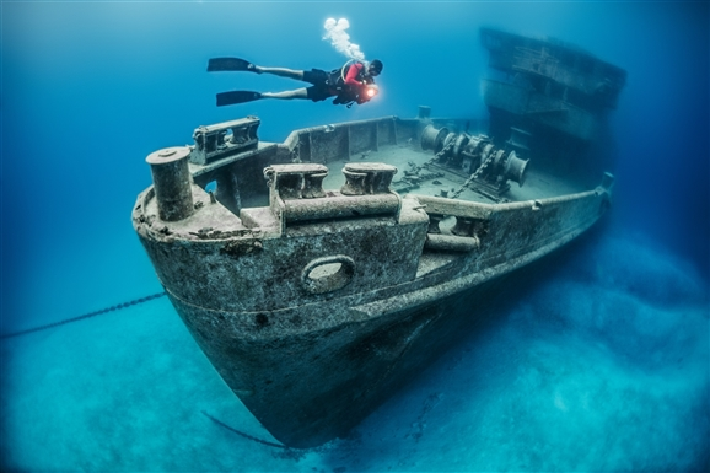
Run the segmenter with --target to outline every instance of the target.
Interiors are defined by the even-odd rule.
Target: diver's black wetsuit
[[[323,70],[315,69],[303,72],[303,80],[314,85],[307,87],[307,97],[314,102],[323,101],[331,97],[336,97],[333,103],[338,104],[343,104],[351,102],[363,103],[369,100],[362,93],[362,82],[365,81],[368,85],[373,83],[371,76],[365,74],[366,69],[362,63],[358,62],[344,66],[346,70],[338,69],[328,72]]]
[[[264,72],[309,82],[311,86],[306,88],[305,98],[301,89],[276,93],[265,93],[238,90],[216,93],[216,103],[217,107],[256,101],[264,98],[291,99],[306,99],[315,102],[323,101],[334,96],[333,104],[345,104],[348,108],[355,103],[361,104],[367,102],[378,93],[370,70],[361,62],[357,61],[330,72],[318,69],[313,69],[309,71],[300,71],[285,69],[272,69],[266,68],[262,71],[259,67],[244,59],[228,57],[224,58],[211,58],[208,63],[207,70],[211,72],[222,71],[251,71],[260,74]],[[373,60],[372,64],[375,76],[379,74],[382,68],[381,60]]]

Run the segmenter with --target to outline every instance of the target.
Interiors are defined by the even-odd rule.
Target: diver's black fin
[[[212,58],[209,59],[207,71],[245,71],[249,70],[248,66],[250,65],[249,61],[243,59],[235,58]]]
[[[262,97],[261,93],[250,91],[231,91],[227,92],[216,93],[216,104],[218,107],[223,106],[260,100]]]

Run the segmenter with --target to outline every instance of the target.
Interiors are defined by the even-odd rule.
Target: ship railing
[[[284,142],[284,144],[300,162],[321,162],[326,163],[330,160],[347,160],[365,151],[377,151],[380,145],[398,145],[398,124],[401,120],[393,115],[375,119],[357,120],[339,124],[331,124],[292,131]]]
[[[530,211],[537,211],[544,207],[557,205],[590,197],[589,196],[607,194],[601,203],[600,214],[610,205],[610,196],[614,181],[613,174],[605,173],[601,185],[595,189],[588,191],[543,199],[539,199],[497,204],[489,204],[455,199],[451,199],[414,194],[410,194],[406,197],[417,199],[429,217],[430,221],[424,249],[458,252],[469,252],[479,249],[484,242],[491,229],[491,223],[496,215],[500,216],[523,210]],[[449,234],[443,234],[439,224],[446,217],[454,217],[456,221]]]

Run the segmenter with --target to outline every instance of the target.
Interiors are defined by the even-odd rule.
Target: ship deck
[[[420,148],[418,140],[409,140],[405,143],[378,146],[376,150],[368,150],[351,155],[350,160],[332,159],[320,163],[328,167],[328,173],[321,186],[326,190],[339,190],[345,183],[345,177],[342,171],[345,166],[357,162],[385,163],[396,167],[397,171],[390,187],[401,196],[412,194],[429,197],[444,197],[487,204],[545,199],[587,191],[598,185],[598,179],[583,181],[536,168],[534,160],[528,165],[524,184],[520,186],[514,182],[510,182],[510,189],[497,200],[483,192],[476,192],[476,181],[465,187],[469,175],[443,165],[433,163],[434,151]],[[199,188],[193,188],[193,201],[204,209],[182,220],[170,223],[170,231],[185,237],[201,239],[217,236],[212,234],[212,229],[219,229],[223,236],[248,230],[237,212],[225,206],[209,206],[210,195]],[[269,195],[264,192],[246,192],[241,195],[241,209],[251,209],[249,213],[268,221]],[[253,151],[207,166],[190,165],[191,174],[198,175],[250,157],[258,151]],[[451,228],[455,223],[455,218],[444,215],[440,228],[442,234],[451,234]],[[155,199],[149,199],[145,204],[147,213],[155,215],[158,211]],[[259,146],[259,151],[270,149],[278,144],[262,142]],[[270,227],[263,227],[268,230],[276,230]],[[412,180],[413,173],[417,179]]]
[[[380,146],[377,151],[366,151],[348,161],[331,161],[324,163],[329,169],[328,175],[323,182],[323,189],[338,189],[346,182],[341,170],[345,164],[353,162],[383,162],[397,167],[398,171],[393,180],[392,188],[402,196],[410,193],[429,196],[440,196],[442,190],[447,190],[449,197],[463,186],[466,180],[463,173],[457,173],[439,166],[429,168],[430,172],[443,172],[445,176],[428,179],[422,179],[416,187],[409,184],[404,172],[412,169],[411,162],[416,167],[422,167],[431,160],[434,152],[421,150],[418,144],[409,144]],[[531,162],[527,172],[527,177],[522,187],[515,183],[511,183],[510,191],[505,197],[511,201],[533,200],[554,197],[590,190],[590,184],[561,177],[535,168],[535,163]],[[466,187],[459,195],[458,199],[485,203],[495,203],[495,201]]]

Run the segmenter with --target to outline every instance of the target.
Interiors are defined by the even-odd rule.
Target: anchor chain
[[[454,144],[454,140],[451,140],[451,142],[442,148],[442,150],[435,154],[435,156],[429,161],[431,162],[435,162],[435,160],[439,160],[440,159],[450,151],[453,150]]]
[[[490,152],[487,157],[481,164],[468,178],[464,183],[457,191],[452,194],[452,198],[458,198],[461,193],[467,188],[474,179],[478,178],[483,170],[489,166],[492,160],[494,153]]]
[[[167,295],[165,291],[129,301],[127,301],[122,303],[78,316],[45,325],[27,329],[12,333],[0,334],[0,340],[12,338],[59,326],[111,312],[120,310],[157,299]]]

